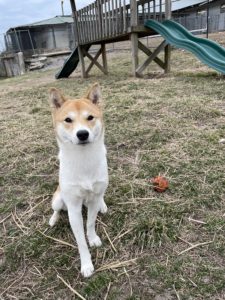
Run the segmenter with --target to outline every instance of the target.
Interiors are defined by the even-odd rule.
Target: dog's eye
[[[64,120],[64,121],[68,123],[72,123],[72,119],[68,117]]]
[[[93,120],[94,118],[94,116],[90,115],[89,115],[87,119],[89,121]]]

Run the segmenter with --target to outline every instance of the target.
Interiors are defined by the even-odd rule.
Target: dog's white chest
[[[91,149],[88,151],[85,147],[80,147],[78,151],[74,152],[70,152],[60,151],[59,157],[60,161],[60,170],[59,174],[60,184],[61,189],[68,193],[72,193],[79,197],[85,198],[89,198],[89,194],[99,194],[103,192],[106,188],[108,184],[108,176],[106,156],[106,151],[104,146],[98,149]]]

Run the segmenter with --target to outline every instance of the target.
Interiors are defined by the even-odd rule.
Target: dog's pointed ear
[[[63,104],[66,100],[65,98],[59,90],[55,88],[51,88],[49,92],[49,97],[50,105],[52,109],[59,109]]]
[[[98,104],[101,99],[102,95],[101,97],[101,91],[100,87],[98,83],[95,83],[90,89],[87,95],[87,99],[88,99],[94,104]]]

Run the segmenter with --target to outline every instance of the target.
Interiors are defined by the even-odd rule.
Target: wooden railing
[[[134,0],[96,0],[96,1],[80,10],[76,11],[75,15],[77,27],[77,31],[79,36],[79,44],[84,44],[91,43],[103,40],[112,39],[129,33],[132,29],[132,18],[134,17],[138,19],[135,25],[143,25],[145,20],[150,19],[155,19],[162,21],[165,17],[165,4],[166,0],[145,0],[135,1],[135,12],[136,16],[133,15],[132,9],[132,5],[134,5]]]

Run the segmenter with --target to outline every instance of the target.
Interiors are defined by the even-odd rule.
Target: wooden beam
[[[148,28],[143,25],[140,25],[136,26],[132,26],[127,28],[127,32],[129,33],[133,33],[133,32],[142,34],[144,33],[146,35],[151,35],[156,33],[152,30],[153,29]]]
[[[155,50],[147,59],[143,64],[136,69],[136,74],[137,76],[141,76],[143,71],[144,71],[149,64],[153,61],[162,50],[166,47],[167,43],[165,40],[155,49]]]
[[[102,49],[101,47],[93,58],[84,48],[83,51],[84,55],[88,57],[91,61],[91,63],[87,69],[86,72],[86,74],[88,74],[93,66],[94,65],[95,65],[105,74],[107,74],[107,72],[104,68],[104,67],[99,64],[97,60],[101,53],[102,53]]]
[[[94,58],[86,51],[84,50],[85,55],[91,60],[91,62],[86,71],[87,75],[88,74],[94,65],[101,53],[101,49],[99,49]]]
[[[141,50],[148,56],[152,55],[153,52],[143,44],[139,41],[138,44],[139,49]],[[153,60],[162,68],[165,69],[165,64],[162,60],[157,57],[156,56]]]

